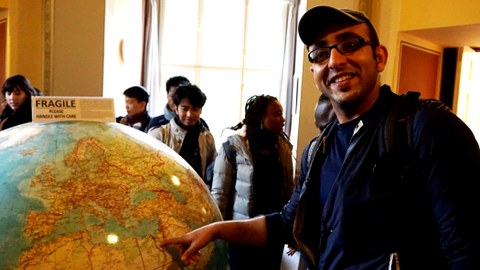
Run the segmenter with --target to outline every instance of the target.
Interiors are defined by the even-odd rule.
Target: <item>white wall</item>
[[[142,9],[142,1],[136,0],[106,0],[105,29],[104,64],[103,97],[114,97],[116,116],[126,115],[126,112],[123,91],[131,86],[140,84],[142,65],[142,52],[143,32],[141,31],[143,22]]]

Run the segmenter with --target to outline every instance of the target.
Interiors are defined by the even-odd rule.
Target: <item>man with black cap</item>
[[[306,47],[316,86],[331,102],[337,118],[325,128],[309,162],[303,155],[299,180],[293,195],[281,213],[274,213],[243,221],[226,221],[209,224],[178,238],[165,240],[162,245],[179,244],[184,252],[182,258],[187,265],[193,262],[201,255],[197,252],[215,237],[238,243],[264,245],[277,241],[287,242],[292,234],[308,269],[480,269],[480,223],[473,210],[480,205],[479,187],[480,149],[470,129],[450,111],[440,107],[438,102],[416,102],[412,117],[398,118],[410,135],[402,149],[392,152],[387,149],[386,128],[392,112],[409,105],[404,98],[393,93],[389,86],[380,84],[380,73],[384,70],[388,57],[387,48],[380,44],[376,31],[369,19],[361,12],[318,5],[306,12],[299,22],[299,35]]]

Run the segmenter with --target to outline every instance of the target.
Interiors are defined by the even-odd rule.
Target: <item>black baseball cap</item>
[[[371,31],[371,42],[377,45],[379,44],[378,36],[374,27],[367,15],[360,11],[344,8],[339,9],[329,6],[317,6],[308,10],[299,21],[298,30],[299,35],[303,43],[307,46],[309,46],[313,44],[322,28],[334,24],[353,24],[366,23]]]

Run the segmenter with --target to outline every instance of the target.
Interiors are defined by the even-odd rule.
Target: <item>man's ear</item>
[[[377,70],[378,72],[382,72],[385,68],[387,62],[388,56],[388,52],[386,47],[382,45],[378,45],[380,46],[375,47],[376,58],[377,64]]]

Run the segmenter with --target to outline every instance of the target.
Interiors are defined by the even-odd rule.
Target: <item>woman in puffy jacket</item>
[[[214,168],[214,174],[211,193],[225,220],[241,220],[268,213],[280,211],[290,197],[294,186],[294,177],[292,145],[283,130],[285,121],[282,106],[276,97],[265,95],[257,95],[248,99],[245,108],[245,117],[242,122],[230,128],[236,131],[234,135],[227,137],[229,147],[235,154],[235,165],[227,158],[229,149],[224,146],[219,149]],[[284,243],[278,243],[267,247],[260,247],[230,244],[230,266],[232,270],[241,269],[280,269]]]

